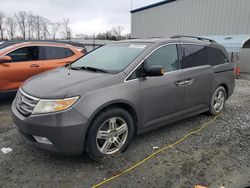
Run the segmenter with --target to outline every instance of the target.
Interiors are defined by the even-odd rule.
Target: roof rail
[[[165,37],[163,37],[150,37],[147,39],[161,39]]]
[[[13,45],[18,43],[29,42],[48,42],[62,44],[67,44],[77,47],[81,47],[85,49],[85,45],[81,43],[77,42],[70,41],[64,40],[11,40],[9,41],[2,41],[2,43],[0,45],[0,49]]]
[[[15,41],[2,41],[2,43],[0,45],[0,49],[13,45],[19,42]]]
[[[215,43],[217,42],[211,39],[200,37],[192,36],[180,35],[176,35],[171,37],[169,37],[173,39],[178,38],[191,38],[204,41],[205,40],[211,42],[215,42]]]

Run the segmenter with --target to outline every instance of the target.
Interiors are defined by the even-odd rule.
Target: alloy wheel
[[[126,141],[128,136],[128,126],[125,120],[120,117],[112,117],[105,121],[100,127],[97,132],[96,138],[96,142],[98,150],[102,153],[107,155],[116,153],[116,152],[120,150]]]
[[[225,101],[225,96],[223,91],[222,90],[218,90],[214,97],[213,107],[215,112],[218,113],[220,113],[223,108]]]

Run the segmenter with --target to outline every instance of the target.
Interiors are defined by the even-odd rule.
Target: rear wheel
[[[130,142],[133,136],[134,132],[134,123],[133,119],[129,113],[125,110],[121,108],[115,107],[107,109],[96,116],[93,121],[88,132],[86,144],[86,152],[92,159],[96,159],[115,154],[119,153],[126,149]]]
[[[210,114],[214,115],[218,115],[218,114],[222,113],[222,112],[224,109],[226,98],[226,91],[224,87],[223,86],[219,86],[215,91],[212,98],[210,105],[210,109],[209,110]]]

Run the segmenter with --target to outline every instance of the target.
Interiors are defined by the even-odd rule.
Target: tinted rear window
[[[228,61],[224,54],[219,50],[215,48],[209,47],[207,47],[207,49],[208,61],[209,65],[214,66],[225,63],[225,62],[229,62]]]
[[[206,47],[201,45],[183,44],[185,45],[182,45],[184,56],[181,62],[181,68],[187,68],[199,66],[206,65],[208,64],[207,60]]]
[[[72,56],[74,54],[71,50],[67,48],[57,47],[45,47],[45,58],[46,60],[57,59],[61,59]]]

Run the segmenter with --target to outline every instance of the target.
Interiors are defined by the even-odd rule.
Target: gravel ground
[[[244,75],[241,79],[236,81],[236,87],[233,96],[228,100],[224,115],[220,117],[201,132],[192,136],[177,146],[161,153],[154,158],[148,161],[134,170],[106,184],[101,187],[149,187],[190,188],[198,184],[214,188],[224,186],[227,188],[244,188],[250,185],[250,100],[250,75]],[[4,155],[0,150],[0,187],[89,187],[123,170],[142,159],[153,152],[155,146],[160,148],[166,145],[173,143],[192,130],[197,128],[213,117],[203,114],[176,123],[169,126],[152,131],[136,137],[126,152],[117,156],[107,158],[99,162],[94,162],[90,160],[85,156],[80,155],[76,156],[60,156],[40,151],[26,145],[20,138],[15,129],[10,116],[10,105],[13,98],[6,98],[0,100],[0,148],[5,147],[10,147],[14,150],[10,153]]]

